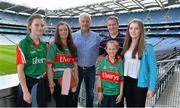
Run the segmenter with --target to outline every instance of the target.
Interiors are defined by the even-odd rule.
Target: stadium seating
[[[4,12],[0,11],[0,23],[10,24],[21,25],[26,25],[26,20],[28,17],[29,16],[25,16],[12,13]]]
[[[3,35],[0,35],[0,45],[15,45]]]
[[[178,45],[179,39],[180,38],[172,38],[169,36],[178,36],[180,33],[178,29],[176,28],[179,28],[180,16],[180,8],[173,8],[169,9],[165,9],[149,11],[139,12],[131,12],[119,14],[114,15],[117,16],[119,20],[120,24],[120,32],[124,35],[127,28],[127,26],[128,22],[134,18],[137,18],[142,20],[146,25],[145,24],[146,30],[146,34],[149,38],[150,39],[146,40],[154,45],[156,50],[171,49]],[[7,44],[11,45],[13,44],[17,44],[20,40],[24,38],[27,33],[26,26],[26,21],[28,17],[28,16],[11,13],[5,12],[0,11],[0,44],[2,45]],[[75,31],[79,29],[79,23],[78,18],[45,18],[47,25],[53,27],[53,28],[47,30],[42,38],[45,42],[52,41],[54,40],[53,34],[54,35],[55,26],[61,21],[65,21],[66,22],[72,27],[73,31]],[[106,24],[106,20],[109,15],[106,15],[102,16],[93,16],[92,18],[92,22],[91,26],[94,27],[91,29],[101,34],[99,35],[103,37],[108,35]],[[165,36],[168,38],[161,38],[157,36]],[[168,44],[168,47],[163,47],[166,45]],[[162,23],[166,23],[164,25],[160,24]],[[169,24],[170,21],[173,24]],[[155,37],[150,37],[153,36]]]

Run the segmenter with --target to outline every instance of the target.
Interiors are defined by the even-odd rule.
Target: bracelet
[[[98,87],[98,93],[101,92],[102,92],[102,87]]]

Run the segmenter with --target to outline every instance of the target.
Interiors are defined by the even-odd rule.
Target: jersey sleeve
[[[26,59],[27,47],[25,43],[23,42],[25,41],[21,41],[17,46],[16,44],[16,64],[26,64]]]
[[[76,63],[78,62],[78,59],[76,58],[75,57],[73,61]]]
[[[124,82],[124,65],[121,59],[119,62],[120,65],[119,68],[120,81],[120,82]]]
[[[54,44],[53,44],[49,46],[48,49],[47,55],[47,59],[46,63],[49,64],[54,64],[55,62],[56,48],[55,49]]]

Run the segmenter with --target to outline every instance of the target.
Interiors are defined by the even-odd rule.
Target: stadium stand
[[[0,44],[3,45],[14,45],[11,41],[6,38],[5,35],[0,35]]]
[[[17,44],[22,40],[21,38],[16,35],[8,34],[9,35],[4,35],[4,37],[12,42],[12,43]]]
[[[159,9],[149,10],[148,11],[148,6],[146,7],[147,4],[144,3],[145,9],[141,11],[130,11],[137,8],[137,6],[129,6],[127,1],[123,1],[119,2],[115,1],[113,2],[120,4],[127,12],[122,13],[118,13],[112,14],[108,14],[96,15],[96,12],[92,17],[92,22],[91,29],[100,33],[100,35],[102,38],[108,35],[106,24],[106,18],[111,15],[114,15],[118,17],[120,24],[119,31],[124,34],[127,28],[127,25],[130,20],[134,18],[138,18],[142,20],[145,24],[147,41],[153,44],[156,52],[156,56],[158,61],[158,84],[155,95],[152,99],[148,99],[145,106],[158,107],[180,107],[179,95],[180,96],[179,92],[180,84],[179,86],[180,78],[180,67],[179,63],[180,55],[180,36],[179,38],[180,32],[180,7],[168,8],[168,4],[166,4],[166,0],[161,0],[165,7]],[[16,9],[14,13],[0,10],[0,45],[13,45],[18,44],[21,39],[25,38],[25,34],[29,31],[26,30],[26,21],[29,16],[16,13]],[[55,28],[59,21],[64,21],[68,23],[72,27],[73,31],[79,30],[79,25],[78,18],[68,13],[66,14],[72,16],[67,18],[62,17],[58,18],[49,17],[45,16],[46,21],[48,30],[44,32],[43,40],[47,42],[52,42],[54,39],[53,35]],[[7,106],[14,106],[15,102],[14,93],[14,86],[10,89],[5,89],[0,86],[0,107]],[[83,106],[85,102],[84,86],[82,86],[81,94],[79,99],[80,101],[79,105]],[[97,97],[95,97],[94,105],[97,105]],[[41,14],[43,13],[42,10],[37,11]],[[153,5],[149,7],[156,7],[157,5]],[[100,4],[103,5],[108,6],[108,1],[107,4]],[[65,10],[64,14],[69,11]],[[87,6],[85,7],[89,8],[92,6]],[[30,14],[34,14],[33,10]],[[2,85],[2,81],[0,81],[0,85]],[[80,7],[76,9],[81,10]],[[94,92],[97,92],[96,88]]]
[[[28,16],[19,15],[14,13],[2,12],[1,10],[0,14],[1,18],[0,16],[1,19],[0,22],[2,23],[9,24],[22,25],[26,25],[26,18],[27,20]]]

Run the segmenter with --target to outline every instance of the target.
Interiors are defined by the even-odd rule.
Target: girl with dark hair
[[[55,35],[55,41],[50,46],[47,57],[47,68],[50,91],[54,96],[56,102],[56,106],[60,107],[64,107],[69,106],[67,107],[72,107],[72,100],[73,102],[72,96],[72,92],[75,92],[76,90],[78,79],[78,74],[76,61],[77,51],[76,47],[73,42],[71,33],[71,29],[69,25],[67,23],[63,22],[62,22],[57,25]]]

